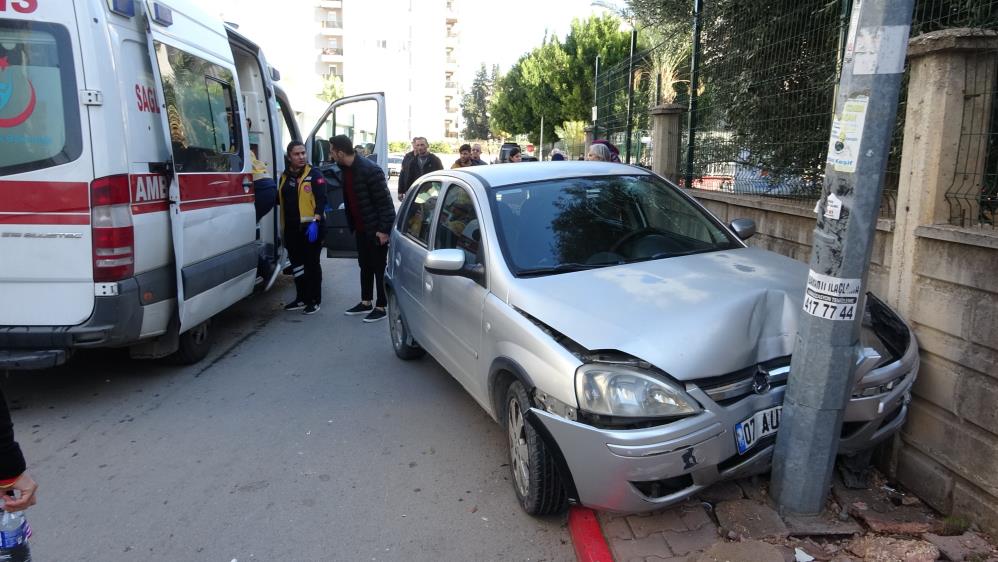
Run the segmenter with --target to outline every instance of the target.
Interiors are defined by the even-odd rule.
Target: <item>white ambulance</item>
[[[0,371],[51,367],[63,363],[75,349],[86,347],[129,347],[134,358],[174,357],[180,362],[198,362],[211,345],[210,318],[256,290],[268,289],[284,265],[276,209],[257,222],[250,145],[276,179],[284,169],[284,143],[300,137],[288,100],[273,83],[278,77],[257,46],[218,19],[187,0],[0,0]],[[307,141],[317,164],[327,175],[331,166],[323,152],[330,135],[344,132],[368,148],[383,166],[387,161],[383,94],[370,94],[334,101]],[[327,239],[332,251],[346,247],[345,219],[336,194],[331,194]]]

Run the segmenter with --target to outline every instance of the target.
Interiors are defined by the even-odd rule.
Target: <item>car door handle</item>
[[[401,263],[401,252],[396,252],[395,254],[395,258],[394,260],[396,267],[399,267]]]
[[[432,277],[428,276],[424,278],[424,284],[425,288],[428,292],[432,291],[433,286],[433,282]]]

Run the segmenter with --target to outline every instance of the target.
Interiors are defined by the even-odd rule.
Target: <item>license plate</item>
[[[759,440],[778,431],[781,417],[782,406],[776,406],[755,413],[752,417],[736,424],[734,430],[739,454],[743,454],[753,447]]]

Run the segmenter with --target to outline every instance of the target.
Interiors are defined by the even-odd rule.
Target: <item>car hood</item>
[[[677,379],[685,381],[729,373],[755,363],[790,354],[794,346],[808,268],[805,264],[762,249],[742,248],[534,278],[517,279],[509,293],[509,303],[590,350],[619,350],[655,365]]]

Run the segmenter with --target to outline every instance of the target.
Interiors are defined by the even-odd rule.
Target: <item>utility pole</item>
[[[634,79],[634,61],[637,37],[637,28],[633,20],[631,23],[632,27],[630,41],[630,52],[628,70],[628,92],[626,121],[626,136],[625,145],[626,163],[630,164],[631,158],[633,127]]]
[[[822,198],[817,208],[818,215],[808,279],[773,462],[773,494],[781,512],[805,515],[821,513],[830,486],[845,408],[853,387],[853,376],[860,360],[858,343],[865,302],[864,289],[881,198],[882,183],[896,117],[914,0],[854,0],[829,144]]]
[[[598,88],[600,64],[600,57],[597,53],[595,61],[594,82],[593,115],[593,123],[592,128],[593,139],[598,139]]]
[[[703,0],[694,0],[693,13],[693,33],[691,63],[691,77],[689,89],[688,136],[685,181],[686,189],[692,188],[694,169],[695,146],[697,123],[697,91],[699,80],[701,45],[701,35],[703,4]]]
[[[540,122],[539,148],[537,153],[538,157],[538,161],[543,161],[544,145],[544,117],[542,114]]]

